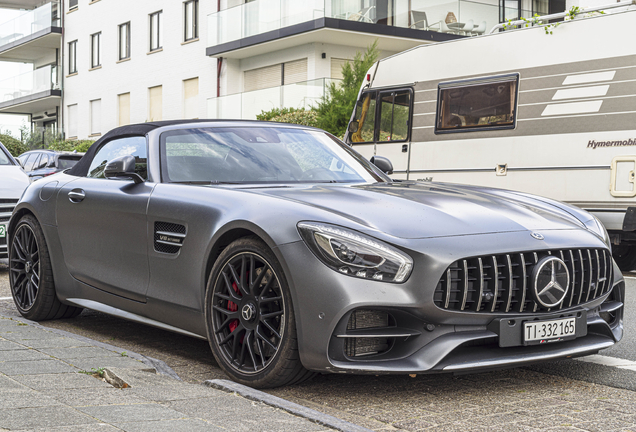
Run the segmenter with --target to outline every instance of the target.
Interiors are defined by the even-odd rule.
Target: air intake
[[[154,225],[154,248],[157,252],[169,254],[175,254],[179,252],[182,246],[186,236],[186,230],[185,226],[177,224],[157,221]]]

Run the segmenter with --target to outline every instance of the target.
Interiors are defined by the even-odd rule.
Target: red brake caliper
[[[229,323],[229,328],[230,332],[233,332],[237,327],[239,323],[239,319],[236,319]],[[230,312],[234,312],[238,310],[238,306],[234,303],[230,301],[228,301],[228,309]],[[235,292],[240,295],[238,287],[235,282],[232,282],[232,287]]]

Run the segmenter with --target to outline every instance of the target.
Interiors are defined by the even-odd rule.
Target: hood
[[[582,223],[569,212],[548,203],[537,200],[530,196],[495,194],[487,190],[448,184],[408,182],[398,182],[366,185],[345,186],[341,185],[320,185],[307,188],[274,188],[252,189],[252,193],[269,195],[321,209],[395,237],[410,239],[522,231],[540,231],[584,228]]]
[[[7,165],[0,165],[0,199],[19,199],[30,182],[28,176],[19,166]]]

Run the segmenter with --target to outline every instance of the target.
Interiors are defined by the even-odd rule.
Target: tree
[[[379,56],[379,52],[376,41],[368,47],[364,53],[357,52],[352,62],[346,62],[342,67],[343,80],[338,83],[330,83],[324,96],[315,108],[317,112],[317,123],[319,127],[341,138],[346,131],[347,126],[355,105],[359,90],[369,68],[375,63]]]

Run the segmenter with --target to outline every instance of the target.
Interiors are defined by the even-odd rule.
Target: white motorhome
[[[395,178],[472,184],[523,191],[567,202],[589,211],[600,219],[609,231],[614,245],[614,256],[624,269],[636,267],[636,189],[634,182],[636,167],[636,45],[632,36],[636,25],[636,1],[611,5],[605,13],[581,14],[555,27],[536,26],[500,31],[495,28],[491,34],[418,47],[379,61],[371,68],[363,85],[345,140],[367,158],[375,155],[387,157],[393,162]]]

